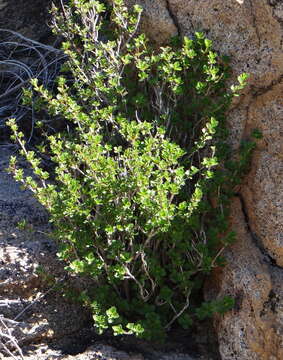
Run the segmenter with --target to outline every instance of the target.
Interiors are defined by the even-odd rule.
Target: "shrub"
[[[55,7],[55,30],[66,38],[63,48],[68,57],[54,93],[45,89],[37,80],[33,80],[34,92],[39,95],[37,101],[53,115],[59,115],[67,121],[67,131],[46,137],[37,154],[26,149],[24,134],[18,131],[15,121],[10,120],[9,124],[22,148],[21,152],[31,164],[35,177],[25,177],[22,169],[17,169],[15,157],[11,159],[10,169],[17,180],[33,191],[38,200],[48,209],[60,246],[59,257],[67,262],[67,269],[73,273],[92,277],[95,285],[81,294],[81,299],[93,310],[95,326],[100,333],[111,327],[115,334],[133,334],[147,338],[161,339],[176,320],[184,329],[190,325],[194,316],[202,317],[214,311],[222,311],[232,306],[232,301],[226,300],[204,305],[198,311],[189,305],[192,292],[199,287],[200,276],[222,263],[221,252],[233,240],[233,234],[229,232],[227,220],[229,197],[239,174],[234,162],[229,161],[227,169],[223,165],[230,155],[226,142],[225,113],[233,96],[244,86],[246,75],[238,76],[239,84],[227,92],[225,83],[230,74],[226,58],[218,56],[212,49],[212,42],[197,32],[194,39],[173,39],[171,44],[157,49],[152,47],[144,34],[137,32],[142,9],[136,5],[129,11],[120,0],[115,0],[111,10],[107,10],[102,3],[95,1],[72,0],[61,15]],[[43,167],[40,156],[44,153],[54,164],[49,170]],[[26,97],[35,95],[26,92]]]

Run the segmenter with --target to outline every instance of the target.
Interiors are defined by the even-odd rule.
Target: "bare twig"
[[[190,304],[190,300],[189,302],[191,291],[189,291],[186,298],[186,302],[184,306],[171,320],[165,327],[167,329],[169,329],[174,322],[180,317],[189,306]]]
[[[40,295],[33,301],[22,310],[17,315],[13,320],[6,318],[0,314],[0,347],[6,354],[10,355],[13,359],[18,360],[24,360],[24,356],[16,338],[13,333],[19,322],[15,320],[17,320],[29,309],[37,302],[41,300],[48,294],[61,282],[65,280],[65,275],[63,277],[56,281],[56,283],[45,292]],[[20,300],[0,300],[0,306],[8,306],[11,304],[18,303]],[[16,350],[17,354],[14,353]]]
[[[6,353],[16,360],[20,360],[18,359],[24,360],[24,357],[21,349],[18,344],[16,337],[13,334],[14,327],[18,324],[16,321],[8,319],[0,315],[0,349],[3,348]],[[11,349],[11,345],[18,353],[19,357],[14,354],[13,353]]]
[[[54,86],[54,82],[59,72],[61,64],[66,60],[66,56],[62,51],[51,46],[42,44],[34,40],[32,40],[14,31],[4,29],[0,29],[0,107],[0,129],[5,127],[6,120],[10,118],[14,118],[18,121],[22,120],[29,112],[31,123],[28,128],[31,128],[30,140],[33,134],[35,120],[33,104],[25,106],[22,102],[23,88],[31,89],[30,79],[38,78],[41,84],[46,88],[50,89]]]
[[[64,277],[60,278],[55,284],[44,293],[40,295],[32,302],[19,313],[13,320],[15,321],[20,318],[23,314],[24,313],[30,308],[37,302],[41,300],[48,294],[52,291],[53,291],[56,286],[65,279],[65,275]]]

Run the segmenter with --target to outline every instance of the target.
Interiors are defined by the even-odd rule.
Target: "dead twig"
[[[18,326],[18,322],[6,318],[1,315],[0,316],[0,349],[2,348],[6,354],[10,355],[13,359],[17,360],[22,359],[20,360],[24,360],[24,356],[22,351],[18,343],[16,338],[13,334],[14,329],[17,324]],[[15,349],[17,353],[16,355],[14,354],[12,349]]]
[[[48,89],[52,89],[56,78],[59,73],[61,65],[66,59],[66,55],[60,50],[49,45],[45,45],[30,39],[14,31],[4,29],[0,29],[0,107],[0,129],[5,127],[7,119],[11,118],[15,118],[18,122],[24,119],[28,113],[31,122],[28,127],[31,129],[29,140],[32,138],[34,126],[36,121],[35,116],[34,105],[23,104],[22,100],[23,94],[23,89],[31,89],[30,79],[37,78],[44,87]]]

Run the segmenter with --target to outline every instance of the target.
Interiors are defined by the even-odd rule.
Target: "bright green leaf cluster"
[[[34,171],[34,177],[25,177],[23,170],[17,168],[15,158],[11,158],[10,171],[32,191],[49,212],[60,247],[58,256],[67,263],[67,271],[93,278],[95,286],[80,294],[80,300],[92,309],[96,329],[100,333],[111,327],[115,335],[128,334],[161,340],[166,332],[176,321],[184,328],[188,328],[196,317],[210,316],[211,312],[230,308],[231,303],[211,303],[196,310],[190,306],[190,295],[199,288],[200,274],[206,273],[223,262],[220,256],[224,248],[231,243],[233,236],[228,230],[228,199],[241,171],[235,172],[235,163],[229,162],[229,151],[226,143],[225,114],[231,100],[244,86],[247,75],[238,76],[239,83],[228,92],[224,83],[230,74],[226,60],[213,51],[212,42],[201,33],[196,33],[194,39],[172,39],[172,43],[157,50],[152,47],[145,35],[137,32],[142,9],[136,5],[130,12],[121,0],[115,0],[111,11],[98,1],[73,0],[61,15],[55,7],[54,30],[66,38],[63,48],[68,57],[54,92],[44,88],[37,79],[33,80],[34,94],[25,93],[25,102],[32,96],[38,96],[38,104],[45,107],[51,115],[65,119],[68,130],[47,137],[38,150],[53,162],[50,170],[45,169],[37,155],[27,149],[24,137],[12,119],[9,123],[14,138],[22,146],[22,153],[30,163]],[[249,155],[251,149],[246,148],[244,153]],[[219,165],[226,162],[229,166],[225,168]]]

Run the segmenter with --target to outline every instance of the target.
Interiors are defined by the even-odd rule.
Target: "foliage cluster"
[[[26,93],[27,98],[39,94],[33,101],[47,108],[50,114],[63,117],[69,123],[66,131],[47,136],[37,153],[27,150],[24,135],[18,131],[16,121],[10,120],[9,125],[22,148],[21,152],[31,164],[36,177],[26,177],[21,169],[16,167],[16,158],[11,159],[10,169],[18,180],[34,192],[38,200],[48,209],[60,246],[59,257],[68,263],[67,269],[76,274],[89,276],[94,279],[94,286],[81,294],[81,299],[93,310],[95,325],[99,333],[111,328],[115,334],[134,334],[141,337],[162,339],[166,331],[177,321],[184,329],[191,325],[192,318],[210,316],[213,311],[221,312],[233,305],[228,298],[203,305],[196,310],[191,304],[191,295],[199,286],[201,276],[222,263],[221,252],[233,240],[234,234],[228,231],[227,221],[229,198],[239,180],[241,167],[232,159],[226,140],[225,114],[232,98],[244,87],[247,75],[238,76],[239,83],[227,91],[224,84],[229,76],[228,58],[220,57],[212,48],[212,42],[201,33],[196,33],[194,38],[173,39],[171,44],[157,49],[152,47],[144,34],[139,34],[138,27],[142,11],[138,5],[129,10],[125,7],[122,0],[115,0],[111,11],[98,1],[72,0],[63,12],[56,11],[54,29],[66,39],[63,48],[68,57],[55,91],[51,92],[34,79],[34,94]],[[52,160],[53,168],[45,169],[41,160],[43,154]],[[245,160],[251,150],[245,148]]]

